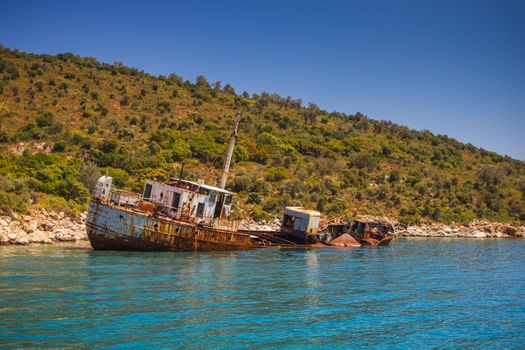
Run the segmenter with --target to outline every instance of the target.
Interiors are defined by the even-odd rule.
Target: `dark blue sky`
[[[525,159],[525,1],[445,1],[199,1],[134,2],[130,1],[22,1],[0,0],[0,43],[7,47],[37,53],[71,52],[109,62],[117,60],[154,74],[176,73],[191,81],[201,73],[210,80],[233,84],[238,92],[275,92],[316,103],[325,109],[349,113],[360,111],[374,119],[387,119],[419,130],[426,129],[520,159]]]

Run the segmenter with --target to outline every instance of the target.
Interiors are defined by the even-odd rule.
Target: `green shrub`
[[[246,201],[250,204],[259,204],[261,203],[261,199],[259,193],[257,193],[253,192],[255,193],[249,193],[248,200]]]
[[[271,215],[260,208],[258,207],[254,207],[251,213],[251,217],[254,221],[258,222],[267,221],[271,220]]]
[[[369,171],[373,171],[376,167],[377,165],[377,161],[375,157],[369,153],[367,152],[360,152],[356,154],[353,154],[350,158],[348,163],[350,167],[353,167]]]
[[[217,160],[223,153],[223,146],[215,143],[211,136],[208,136],[204,134],[198,134],[190,140],[190,147],[192,156],[204,162],[212,162]]]
[[[242,175],[240,176],[235,176],[233,179],[231,186],[232,190],[235,192],[247,191],[253,184],[253,178],[249,176]]]
[[[398,182],[400,178],[400,174],[398,170],[394,170],[390,173],[389,178],[389,182],[392,183]]]
[[[54,115],[51,113],[47,112],[37,118],[36,121],[37,126],[42,128],[43,127],[48,127],[54,125],[55,121]]]
[[[262,180],[255,180],[251,186],[249,187],[249,191],[251,192],[255,192],[266,195],[267,194],[269,193],[269,189],[270,187],[268,183]]]
[[[69,179],[64,181],[59,181],[56,187],[56,193],[61,196],[67,200],[71,200],[80,203],[86,203],[89,198],[89,190],[81,183],[78,181]]]
[[[135,134],[132,130],[125,128],[121,128],[123,129],[119,129],[117,135],[119,139],[130,139],[134,138]]]
[[[124,170],[116,168],[109,167],[105,169],[103,169],[107,171],[108,175],[112,177],[113,179],[113,183],[116,187],[121,188],[123,188],[127,186],[129,182],[129,174]]]
[[[275,182],[283,180],[287,178],[287,171],[285,168],[281,167],[268,168],[265,174],[265,178],[266,180],[271,182]]]
[[[52,152],[64,152],[66,149],[66,142],[64,141],[58,141],[53,145]]]
[[[106,139],[101,142],[98,147],[102,152],[109,153],[113,152],[117,149],[118,145],[118,143],[116,140],[112,139]]]
[[[6,192],[0,191],[0,211],[4,214],[9,214],[9,211],[13,211],[23,213],[27,213],[27,204],[23,201],[21,197],[15,193]]]
[[[9,137],[7,133],[4,131],[0,131],[0,143],[7,143],[9,141]]]

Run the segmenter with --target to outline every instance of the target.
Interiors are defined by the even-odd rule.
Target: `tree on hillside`
[[[309,103],[307,108],[303,110],[302,114],[304,119],[305,124],[309,123],[312,124],[316,123],[318,117],[320,113],[320,109],[317,105],[313,103]]]
[[[518,187],[519,191],[523,194],[524,197],[525,195],[525,176],[524,176],[520,178],[518,182]]]
[[[230,84],[226,84],[223,89],[224,92],[231,95],[235,95],[236,93],[234,88]]]
[[[100,172],[94,162],[89,161],[85,161],[82,165],[79,172],[78,177],[79,182],[81,182],[89,191],[93,191],[95,187],[97,181],[100,176]]]
[[[196,77],[196,87],[200,89],[210,89],[210,85],[208,81],[205,76],[201,75],[200,75]]]
[[[169,81],[179,86],[181,86],[183,82],[183,78],[179,76],[176,73],[172,73],[168,75],[168,81]]]
[[[485,166],[477,172],[477,176],[480,181],[485,184],[490,185],[497,185],[502,183],[502,179],[503,175],[501,171],[497,168],[493,166]]]

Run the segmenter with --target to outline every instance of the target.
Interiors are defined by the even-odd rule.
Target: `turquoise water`
[[[500,349],[525,348],[525,240],[482,240],[398,239],[389,247],[381,248],[296,250],[274,249],[240,252],[202,253],[159,253],[95,252],[87,248],[70,246],[32,247],[0,247],[0,347],[96,348],[192,348],[205,349],[228,348],[364,348],[368,349],[445,348]]]

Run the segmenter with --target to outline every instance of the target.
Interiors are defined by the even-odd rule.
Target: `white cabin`
[[[166,214],[172,217],[178,217],[182,214],[203,219],[229,218],[232,207],[232,192],[213,186],[198,182],[194,182],[180,179],[170,179],[167,183],[163,183],[152,180],[147,180],[144,187],[143,196],[144,200],[147,200],[159,205],[167,210]]]
[[[93,194],[94,198],[107,200],[109,198],[111,189],[112,189],[112,177],[107,176],[103,176],[98,179],[98,180],[96,184],[95,189]]]
[[[320,212],[315,210],[310,210],[300,207],[286,207],[284,212],[283,223],[282,221],[281,231],[285,232],[297,237],[304,239],[309,235],[313,235],[317,234],[320,221]]]

